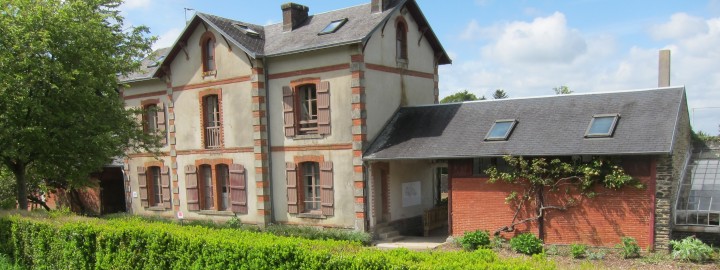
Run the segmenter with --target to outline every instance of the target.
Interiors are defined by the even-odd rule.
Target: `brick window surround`
[[[208,210],[215,211],[231,211],[235,213],[247,214],[247,202],[245,170],[243,166],[238,164],[233,164],[232,159],[223,158],[219,159],[204,159],[196,160],[195,165],[189,165],[185,167],[186,179],[186,187],[188,194],[188,207],[190,211]],[[206,172],[210,177],[211,183],[204,183]],[[212,190],[206,190],[209,186]],[[206,201],[211,198],[213,201]]]
[[[138,178],[138,182],[140,193],[141,205],[146,208],[170,209],[171,207],[170,177],[169,172],[169,168],[159,161],[153,161],[151,162],[146,162],[144,165],[137,168]]]
[[[201,134],[201,144],[203,149],[219,149],[224,148],[224,135],[222,93],[222,89],[217,88],[215,89],[208,89],[200,92],[198,96],[200,112]],[[217,112],[208,112],[208,101],[213,100],[215,95],[217,102]],[[212,116],[207,113],[215,113]],[[216,121],[210,121],[214,119]]]
[[[406,21],[403,16],[398,16],[395,23],[396,27],[396,56],[397,60],[401,60],[408,61],[408,46],[407,39],[408,25]]]
[[[285,133],[286,137],[294,137],[297,135],[309,135],[313,134],[324,135],[328,135],[331,133],[330,122],[330,86],[329,82],[320,80],[320,78],[313,77],[309,78],[303,78],[291,81],[289,86],[283,86],[284,122]]]
[[[323,156],[295,156],[293,162],[286,162],[286,172],[288,203],[288,213],[293,214],[308,214],[318,216],[334,216],[334,198],[333,167],[332,162],[325,162]],[[316,197],[313,199],[307,198],[307,194],[312,194]],[[307,180],[311,180],[311,185],[315,186],[315,188],[308,186]],[[319,171],[306,172],[308,168]],[[315,205],[312,209],[308,205]]]
[[[216,44],[217,44],[215,36],[211,31],[207,31],[201,36],[200,40],[201,54],[203,76],[216,75],[217,65],[215,51]]]

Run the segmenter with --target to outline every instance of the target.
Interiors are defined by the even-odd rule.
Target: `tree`
[[[553,88],[554,91],[556,95],[560,95],[569,94],[573,93],[574,91],[571,90],[566,86],[563,85],[558,87]]]
[[[468,101],[481,100],[485,100],[484,96],[478,100],[477,96],[467,90],[464,90],[448,96],[444,98],[439,102],[442,103],[448,103],[461,102]]]
[[[71,187],[86,184],[90,172],[96,171],[128,149],[156,149],[158,136],[142,133],[140,126],[134,119],[137,112],[125,110],[118,92],[118,75],[126,75],[140,67],[140,59],[149,52],[153,38],[147,37],[148,29],[144,27],[126,27],[118,9],[121,0],[0,0],[0,91],[0,164],[14,175],[17,202],[20,209],[27,209],[28,179],[57,179],[68,182]]]
[[[502,89],[496,89],[496,90],[493,95],[493,98],[496,99],[504,99],[509,98],[509,97],[506,92]]]
[[[520,188],[521,192],[511,192],[505,199],[515,210],[513,218],[509,225],[497,229],[494,235],[498,235],[502,232],[511,232],[515,230],[515,226],[530,222],[537,221],[539,230],[539,238],[544,239],[544,218],[550,210],[563,211],[582,202],[582,197],[593,198],[599,195],[595,188],[599,186],[615,190],[628,186],[633,186],[637,188],[644,188],[643,184],[625,173],[613,158],[594,158],[591,162],[565,161],[558,158],[549,159],[545,158],[529,158],[505,156],[504,159],[508,165],[506,169],[495,167],[491,167],[485,171],[489,177],[488,183],[501,182],[511,184]],[[550,200],[558,204],[549,204]],[[550,199],[549,195],[556,196]]]

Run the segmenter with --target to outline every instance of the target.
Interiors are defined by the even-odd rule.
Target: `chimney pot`
[[[670,87],[670,76],[671,54],[671,50],[660,50],[659,55],[659,66],[658,83],[658,87]]]
[[[386,11],[391,5],[394,0],[372,0],[371,3],[371,12],[373,13],[377,13]]]
[[[283,32],[288,32],[300,26],[308,17],[309,7],[294,3],[291,2],[280,5],[283,12]]]

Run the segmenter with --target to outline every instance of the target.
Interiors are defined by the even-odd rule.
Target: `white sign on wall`
[[[407,207],[419,205],[421,204],[421,181],[416,181],[414,182],[402,183],[402,206]]]

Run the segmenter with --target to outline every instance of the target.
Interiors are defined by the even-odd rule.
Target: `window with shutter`
[[[216,167],[217,192],[219,200],[218,210],[225,211],[229,210],[230,205],[229,173],[229,169],[228,165],[224,164],[217,164]]]
[[[189,212],[190,211],[199,211],[200,209],[199,190],[197,168],[194,164],[185,166],[186,194],[186,199]]]
[[[150,207],[162,206],[163,200],[162,192],[161,185],[162,187],[161,178],[161,171],[159,167],[155,166],[150,166],[152,167],[147,168],[146,174],[147,178],[147,190],[151,197],[148,199]]]
[[[320,165],[316,162],[305,162],[300,164],[301,170],[301,180],[303,192],[304,210],[310,213],[319,212],[321,209],[321,200],[320,196],[321,190],[320,181]]]
[[[138,181],[139,189],[141,204],[142,207],[149,207],[148,192],[146,169],[145,167],[137,167]]]
[[[330,110],[330,84],[326,81],[320,81],[320,78],[303,78],[291,82],[290,86],[283,87],[284,121],[285,133],[286,137],[294,137],[297,135],[308,135],[312,134],[327,135],[331,134],[330,121],[331,123]]]
[[[207,95],[203,97],[203,116],[204,128],[205,148],[212,149],[221,147],[221,121],[219,104],[218,95]]]
[[[315,84],[307,84],[296,87],[296,92],[298,92],[299,113],[298,126],[299,134],[318,134],[318,111],[317,88]]]
[[[231,209],[233,213],[247,214],[247,197],[246,184],[245,169],[243,165],[237,164],[231,164],[229,169],[230,195]]]
[[[326,216],[334,216],[334,199],[333,166],[332,162],[322,162],[320,165],[320,188],[321,186],[320,196],[322,208],[322,214]]]
[[[201,209],[206,210],[214,210],[215,206],[214,202],[212,168],[210,165],[201,165],[199,168],[199,178],[200,182],[199,189],[201,195],[200,199],[200,203]]]
[[[288,213],[295,214],[299,213],[298,197],[297,184],[298,180],[297,179],[297,173],[296,164],[291,162],[286,162],[286,179],[287,191]]]

